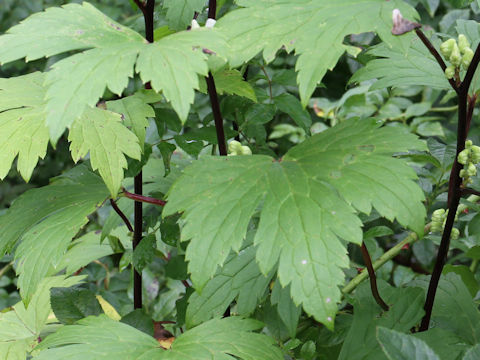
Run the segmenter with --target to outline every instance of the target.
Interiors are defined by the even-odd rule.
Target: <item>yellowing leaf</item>
[[[117,321],[121,321],[121,317],[113,306],[108,302],[100,295],[96,295],[96,298],[100,304],[106,316],[113,320]]]

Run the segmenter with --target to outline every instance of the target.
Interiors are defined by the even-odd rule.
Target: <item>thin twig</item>
[[[462,196],[467,195],[475,195],[480,196],[480,191],[475,190],[470,188],[463,188],[465,189],[461,189],[461,192]]]
[[[142,202],[160,206],[165,206],[167,201],[163,200],[154,198],[137,194],[138,193],[131,193],[124,189],[123,190],[123,195],[128,198],[134,200],[134,201],[142,203]]]
[[[265,67],[264,66],[260,66],[260,67],[266,78],[268,83],[269,89],[269,91],[270,99],[273,100],[272,83],[272,82],[266,71]]]
[[[420,28],[416,28],[415,31],[417,35],[430,52],[432,54],[443,71],[445,71],[447,66],[446,65],[442,57],[441,56],[430,41],[425,35]],[[458,93],[459,90],[453,79],[448,80],[452,88]]]
[[[125,224],[130,232],[132,232],[134,231],[132,226],[130,222],[124,213],[123,213],[114,200],[115,199],[110,199],[110,203],[112,207],[115,211],[118,214]]]
[[[474,109],[476,102],[477,98],[477,94],[472,95],[474,96],[468,96],[468,102],[467,115],[466,122],[467,120],[466,127],[466,133],[465,137],[466,139],[470,128],[470,125],[472,120]]]
[[[370,282],[371,291],[374,298],[377,303],[384,311],[388,311],[389,307],[380,296],[377,285],[375,271],[373,267],[370,255],[366,246],[364,242],[362,242],[361,249],[362,255],[366,266],[368,271]]]

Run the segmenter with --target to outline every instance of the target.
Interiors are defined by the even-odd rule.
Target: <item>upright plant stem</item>
[[[459,85],[450,83],[453,89],[457,92],[458,102],[457,146],[455,160],[451,172],[449,184],[448,205],[448,214],[439,248],[435,265],[430,281],[426,299],[424,306],[425,313],[420,326],[419,331],[424,331],[428,330],[434,303],[436,292],[449,249],[451,233],[458,207],[462,194],[462,180],[459,175],[460,174],[461,166],[457,161],[458,154],[465,148],[465,143],[467,136],[468,119],[469,113],[473,113],[473,108],[475,101],[468,101],[468,91],[473,78],[474,73],[480,60],[480,45],[476,51],[463,81]],[[419,29],[415,29],[417,34],[425,45],[436,59],[440,66],[444,69],[445,64],[432,44]]]
[[[145,33],[147,41],[151,43],[154,41],[154,16],[155,0],[146,0],[148,1],[135,0],[135,2],[142,12],[144,17],[145,25]],[[133,247],[134,250],[142,240],[143,228],[143,209],[142,202],[135,201],[134,206],[134,224]],[[134,287],[134,309],[142,308],[142,275],[134,269],[134,277],[133,281]],[[143,195],[143,188],[142,171],[134,179],[134,193],[138,195]],[[145,88],[150,88],[148,83]]]
[[[207,88],[210,100],[215,124],[217,139],[219,149],[219,153],[222,157],[227,155],[227,148],[223,123],[223,120],[221,112],[217,93],[215,83],[213,76],[210,71],[206,79],[207,84]],[[208,14],[208,18],[212,19],[216,19],[216,9],[217,7],[216,0],[210,0],[209,3]]]

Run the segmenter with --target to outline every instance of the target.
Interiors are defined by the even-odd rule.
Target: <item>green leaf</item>
[[[132,130],[132,132],[138,137],[142,150],[144,147],[146,129],[149,124],[147,118],[151,117],[155,117],[155,113],[152,107],[144,102],[143,96],[136,94],[119,100],[111,101],[106,102],[107,109],[122,115],[122,119],[125,125]]]
[[[311,95],[328,70],[333,68],[349,47],[342,42],[347,35],[372,31],[376,31],[383,40],[390,43],[393,37],[391,33],[393,9],[398,8],[406,18],[414,19],[418,16],[413,8],[399,0],[386,1],[382,0],[338,0],[334,2],[327,0],[297,0],[294,7],[290,0],[240,0],[236,3],[243,8],[233,11],[220,19],[216,26],[224,32],[231,47],[229,58],[230,64],[236,68],[262,51],[265,60],[269,62],[273,59],[277,51],[283,47],[288,51],[294,50],[299,57],[296,66],[300,95],[304,107]]]
[[[440,360],[436,353],[423,341],[410,335],[407,335],[397,331],[382,327],[377,327],[377,338],[385,354],[389,360]]]
[[[70,275],[93,261],[112,254],[113,252],[111,246],[107,244],[101,244],[101,234],[99,234],[95,231],[88,233],[71,243],[70,247],[58,263],[57,270],[65,269],[66,274]]]
[[[206,0],[164,0],[163,4],[163,8],[167,8],[166,16],[168,23],[169,27],[177,31],[182,30],[186,30],[188,25],[190,25],[195,13],[196,12],[200,13],[203,9],[206,3]]]
[[[146,266],[152,262],[155,256],[156,244],[156,238],[154,234],[151,234],[141,239],[143,240],[136,246],[133,252],[132,261],[135,268],[140,274]]]
[[[10,169],[13,161],[18,154],[17,168],[24,180],[28,182],[39,158],[45,158],[49,139],[48,130],[45,124],[45,111],[43,101],[45,94],[43,87],[44,77],[42,73],[36,72],[28,75],[6,79],[0,78],[0,179],[4,180]]]
[[[199,80],[197,75],[206,76],[208,72],[207,57],[203,51],[203,47],[219,53],[224,53],[225,42],[219,32],[214,29],[198,29],[194,31],[184,31],[164,37],[155,43],[147,45],[139,55],[137,62],[136,69],[144,83],[151,81],[152,88],[158,92],[162,91],[166,99],[170,102],[180,118],[184,122],[187,118],[190,106],[194,100],[194,89],[199,89]]]
[[[277,305],[277,310],[280,317],[284,323],[288,330],[291,337],[295,338],[298,323],[301,312],[301,308],[295,305],[292,300],[290,295],[290,291],[289,287],[282,288],[282,287],[278,281],[276,281],[272,291],[271,297],[271,301],[272,305]]]
[[[460,359],[462,354],[470,347],[459,337],[454,332],[447,331],[437,327],[431,327],[428,331],[415,333],[414,336],[422,340],[437,353],[442,360]]]
[[[464,284],[459,275],[453,273],[449,273],[441,277],[437,290],[433,308],[431,321],[434,322],[436,327],[451,331],[459,337],[465,342],[472,345],[480,343],[480,313],[471,296],[467,288]],[[425,289],[428,289],[429,277],[420,277],[411,282],[409,285],[414,286],[420,286]]]
[[[215,86],[218,94],[232,94],[244,97],[249,99],[257,103],[256,95],[252,86],[246,81],[238,70],[232,69],[224,69],[214,72],[213,74],[215,82]]]
[[[13,310],[0,313],[0,352],[0,359],[10,360],[25,359],[27,354],[34,346],[40,333],[44,328],[51,310],[50,303],[50,289],[53,287],[66,287],[76,285],[83,277],[75,277],[66,279],[62,276],[45,278],[40,284],[32,299],[27,309],[22,301],[13,306]]]
[[[170,350],[166,351],[161,349],[157,341],[152,337],[128,325],[110,319],[103,315],[98,317],[89,317],[81,320],[75,325],[66,326],[49,336],[37,346],[35,350],[41,350],[37,360],[56,360],[65,359],[78,360],[129,359],[148,360],[191,360],[230,359],[237,358],[247,360],[253,359],[272,360],[280,360],[284,358],[279,349],[275,347],[273,339],[262,334],[250,333],[262,326],[254,320],[241,319],[236,317],[212,320],[182,334],[174,342]]]
[[[480,344],[477,344],[477,345],[473,347],[468,351],[465,354],[462,360],[475,360],[480,358]]]
[[[359,244],[362,239],[361,223],[354,209],[368,214],[374,208],[389,220],[397,219],[399,223],[419,233],[423,232],[425,213],[422,203],[423,193],[413,180],[417,177],[403,160],[391,158],[393,153],[414,149],[425,150],[425,144],[400,127],[384,127],[379,129],[379,124],[372,120],[353,120],[345,122],[314,136],[289,151],[280,162],[262,155],[217,158],[205,156],[185,169],[183,174],[170,189],[163,217],[182,211],[182,241],[190,240],[186,253],[190,273],[197,290],[201,290],[215,273],[218,265],[224,263],[230,250],[239,251],[250,220],[259,204],[263,203],[259,226],[255,238],[257,249],[257,260],[263,273],[267,273],[278,264],[278,274],[282,287],[291,284],[291,295],[296,304],[302,304],[305,311],[327,326],[332,327],[340,296],[339,285],[343,283],[344,275],[342,269],[349,266],[346,248],[339,238]],[[404,200],[404,193],[410,194],[409,202]]]
[[[75,122],[72,127],[69,134],[70,148],[73,160],[77,162],[89,152],[93,171],[98,169],[113,198],[115,198],[121,185],[124,176],[123,169],[127,167],[127,162],[125,155],[135,159],[139,160],[141,156],[141,150],[138,142],[138,138],[121,123],[121,116],[117,114],[97,108],[88,108],[83,114],[81,119]]]
[[[288,93],[283,93],[273,99],[279,110],[291,116],[291,117],[296,124],[302,128],[307,132],[309,132],[312,121],[311,117],[307,110],[303,109],[303,108],[299,100],[294,96]]]
[[[391,47],[389,44],[382,43],[371,48],[367,53],[378,58],[369,61],[366,66],[358,70],[352,77],[349,82],[360,82],[377,78],[378,80],[372,85],[371,90],[382,89],[388,87],[409,86],[412,84],[425,86],[438,89],[450,89],[450,86],[442,70],[434,58],[416,35],[412,33],[403,35],[405,41],[409,46],[406,50],[399,45]]]
[[[471,270],[467,266],[463,265],[458,265],[446,264],[443,269],[442,274],[446,274],[452,272],[458,274],[469,291],[472,297],[475,297],[480,288],[479,284]]]
[[[376,333],[377,325],[402,332],[407,332],[420,321],[424,314],[423,305],[425,295],[423,290],[418,288],[394,288],[380,280],[378,283],[379,292],[386,303],[390,305],[390,310],[385,312],[380,308],[373,297],[368,283],[363,283],[356,289],[354,307],[354,318],[339,356],[338,360],[358,360],[370,359],[381,360],[386,359],[376,339]]]
[[[96,210],[108,195],[107,190],[99,177],[91,172],[84,166],[80,166],[69,171],[52,184],[44,187],[30,190],[21,195],[0,219],[0,254],[12,248],[19,240],[23,240],[17,249],[15,256],[18,261],[17,271],[20,275],[18,284],[22,295],[27,302],[42,278],[62,270],[58,265],[72,238],[87,221],[87,216]]]
[[[208,281],[201,293],[195,292],[189,297],[186,318],[187,327],[191,327],[199,324],[214,317],[220,317],[235,298],[237,298],[237,310],[240,315],[246,316],[250,314],[254,311],[259,299],[264,293],[273,274],[265,276],[261,273],[255,260],[255,249],[252,244],[241,249],[239,253],[231,253],[224,265],[220,268],[212,279]]]
[[[102,309],[93,292],[87,289],[76,287],[65,288],[63,287],[56,287],[51,289],[51,305],[57,319],[64,324],[72,324],[81,319],[91,315],[99,315],[102,313]]]
[[[129,80],[134,74],[133,69],[138,53],[144,45],[141,40],[137,43],[121,43],[105,48],[92,49],[66,58],[54,64],[46,76],[47,96],[46,110],[48,114],[47,119],[47,124],[50,130],[50,134],[53,140],[57,140],[66,128],[71,126],[86,110],[95,107],[98,100],[104,93],[107,86],[114,93],[120,96],[127,85]]]

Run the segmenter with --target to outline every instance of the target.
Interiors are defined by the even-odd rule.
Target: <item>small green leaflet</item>
[[[390,47],[388,44],[382,43],[371,48],[367,53],[378,58],[368,62],[366,66],[358,70],[352,77],[349,82],[360,82],[376,78],[379,80],[371,86],[370,90],[381,89],[388,87],[419,85],[440,89],[450,89],[450,86],[441,68],[428,50],[414,33],[402,35],[403,39],[399,39],[397,46]],[[402,42],[408,47],[405,49],[400,46]]]
[[[190,25],[195,13],[196,12],[200,13],[203,9],[206,4],[206,0],[164,0],[163,7],[167,9],[166,17],[168,22],[169,27],[177,31],[184,30]]]
[[[264,335],[250,332],[261,328],[261,324],[254,320],[232,317],[212,320],[182,334],[174,341],[170,350],[166,351],[161,349],[157,341],[152,337],[126,324],[112,320],[102,314],[98,317],[89,317],[81,320],[75,325],[66,326],[49,336],[37,346],[35,350],[42,350],[36,358],[40,360],[109,360],[113,358],[120,360],[136,359],[141,360],[183,360],[242,359],[282,360],[283,356],[279,349],[274,346],[274,340]]]
[[[39,285],[27,309],[22,302],[16,304],[11,311],[4,312],[0,313],[0,359],[4,360],[19,359],[25,359],[27,352],[30,352],[37,340],[40,333],[45,326],[48,317],[51,311],[50,300],[50,289],[53,287],[69,287],[79,283],[84,277],[74,277],[66,279],[62,276],[45,278]]]
[[[255,249],[252,244],[240,250],[239,254],[234,253],[230,254],[222,268],[220,268],[212,279],[206,284],[201,293],[195,292],[189,297],[186,315],[186,323],[188,328],[199,324],[213,317],[220,317],[235,298],[237,298],[237,313],[243,316],[247,316],[253,312],[259,299],[264,293],[273,275],[265,276],[262,274],[255,260]]]
[[[291,283],[291,295],[297,305],[302,304],[305,311],[327,326],[332,327],[340,296],[338,286],[343,283],[344,275],[342,269],[350,266],[346,248],[339,238],[358,244],[362,241],[361,221],[356,214],[356,210],[369,214],[373,206],[382,216],[392,221],[396,218],[400,224],[421,233],[424,225],[425,209],[422,203],[423,193],[414,180],[417,176],[404,160],[391,158],[393,154],[411,149],[425,150],[426,146],[407,130],[397,127],[382,127],[372,119],[346,121],[310,138],[292,149],[279,162],[267,156],[204,157],[187,167],[169,191],[167,204],[163,212],[164,217],[182,211],[182,241],[190,240],[186,253],[192,280],[197,290],[201,290],[215,273],[218,266],[224,263],[231,249],[239,252],[249,223],[259,204],[263,204],[260,220],[254,243],[257,247],[257,261],[263,273],[267,275],[278,263],[278,276],[283,287]],[[409,201],[404,201],[406,192],[410,197]]]
[[[18,261],[16,270],[20,275],[18,285],[24,300],[27,304],[41,280],[46,276],[54,274],[63,269],[58,266],[71,240],[87,221],[87,216],[93,212],[108,197],[108,192],[100,178],[91,172],[83,165],[65,174],[65,178],[61,178],[52,184],[44,187],[30,190],[21,195],[0,219],[0,254],[12,248],[19,240],[23,240],[16,250],[15,257]]]
[[[399,8],[406,18],[416,19],[418,16],[414,9],[401,0],[294,0],[295,6],[292,6],[292,0],[238,0],[237,4],[243,8],[229,13],[218,21],[217,27],[224,32],[231,47],[229,61],[232,66],[239,66],[262,51],[265,61],[271,61],[278,50],[283,47],[288,51],[294,50],[299,56],[296,66],[298,73],[297,81],[303,106],[307,104],[311,95],[328,70],[334,67],[339,59],[350,47],[342,43],[346,35],[375,31],[386,42],[391,41],[392,9]]]
[[[125,125],[132,130],[132,131],[138,138],[143,151],[145,141],[146,129],[149,124],[147,118],[151,117],[155,117],[154,109],[148,104],[144,100],[145,97],[140,93],[135,94],[118,100],[106,102],[107,109],[122,115],[122,119]]]
[[[75,50],[86,50],[66,58],[54,64],[46,79],[47,86],[46,123],[49,129],[51,139],[56,142],[66,128],[82,115],[85,108],[94,106],[107,87],[114,93],[121,95],[129,80],[134,74],[134,64],[144,83],[150,81],[157,92],[162,91],[166,99],[170,101],[182,120],[186,119],[190,105],[193,101],[194,89],[198,89],[198,74],[205,75],[208,71],[207,56],[203,51],[204,47],[219,54],[224,53],[226,44],[219,32],[213,29],[202,29],[165,36],[153,44],[148,44],[140,34],[111,20],[91,5],[85,2],[81,5],[69,4],[59,8],[50,8],[44,12],[34,14],[0,37],[0,63],[5,63],[25,57],[27,61]]]
[[[125,155],[135,159],[139,160],[141,156],[141,150],[136,136],[121,123],[121,115],[108,111],[97,108],[87,108],[83,114],[80,120],[75,121],[70,131],[68,139],[71,143],[70,148],[73,160],[77,162],[89,153],[93,170],[98,170],[109,190],[113,198],[115,198],[121,185],[124,176],[123,169],[127,167],[127,161]]]
[[[18,154],[17,168],[25,181],[29,180],[39,158],[45,158],[49,139],[48,130],[45,124],[44,98],[45,94],[43,87],[44,78],[42,73],[37,72],[28,75],[7,79],[0,78],[0,179],[4,179],[11,167],[13,161]]]
[[[218,94],[232,94],[244,97],[249,99],[255,102],[257,102],[256,94],[251,84],[245,81],[243,77],[239,71],[234,69],[221,69],[216,71],[212,71],[213,76],[215,81],[215,86]],[[207,87],[206,83],[203,78],[200,87],[200,91],[207,93]]]

